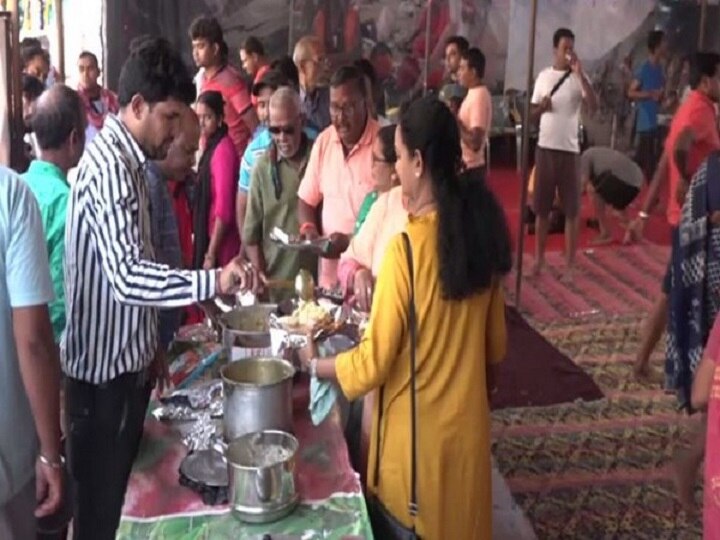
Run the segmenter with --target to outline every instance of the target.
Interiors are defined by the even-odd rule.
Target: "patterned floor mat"
[[[538,277],[525,277],[522,282],[521,297],[521,311],[541,324],[557,321],[583,320],[646,313],[659,292],[669,256],[669,248],[652,244],[643,245],[586,250],[578,254],[572,279],[566,279],[564,257],[561,253],[547,253],[547,270]],[[514,273],[507,278],[506,287],[509,302],[514,304],[516,277]],[[526,254],[524,261],[524,272],[531,268],[534,259]]]
[[[546,407],[501,410],[493,413],[493,452],[499,468],[519,505],[523,508],[539,539],[693,539],[702,537],[700,517],[687,517],[676,502],[670,467],[676,449],[685,446],[695,422],[677,411],[675,397],[666,393],[656,384],[639,384],[632,379],[632,362],[638,346],[640,328],[644,315],[655,296],[661,275],[663,254],[649,247],[650,255],[635,247],[628,258],[656,260],[653,270],[642,279],[630,273],[578,290],[589,277],[576,278],[573,287],[562,284],[553,270],[545,280],[551,284],[545,291],[548,307],[530,299],[541,290],[534,286],[526,287],[523,297],[535,327],[552,343],[587,371],[606,395],[605,399]],[[612,281],[633,284],[626,287],[646,295],[642,302]],[[570,317],[569,309],[578,313],[583,305],[596,307],[596,312]],[[658,349],[652,358],[658,374],[662,366],[663,353]],[[700,502],[700,475],[696,495]],[[608,259],[602,253],[597,260]]]

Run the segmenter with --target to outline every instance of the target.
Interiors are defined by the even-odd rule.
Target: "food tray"
[[[287,234],[278,228],[274,228],[269,235],[270,240],[278,244],[286,249],[312,252],[318,254],[323,254],[328,251],[331,243],[329,239],[323,237],[312,240],[304,240],[299,237]]]

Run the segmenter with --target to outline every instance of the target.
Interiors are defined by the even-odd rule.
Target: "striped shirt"
[[[156,307],[179,307],[210,298],[216,293],[215,271],[179,271],[156,262],[152,244],[148,197],[144,168],[147,160],[139,145],[118,118],[109,114],[103,128],[86,150],[79,165],[77,179],[71,190],[65,239],[66,247],[65,285],[67,308],[67,326],[61,348],[63,370],[68,377],[99,385],[126,373],[138,372],[148,367],[158,347]]]

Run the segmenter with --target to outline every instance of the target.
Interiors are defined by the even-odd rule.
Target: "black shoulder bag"
[[[411,478],[409,512],[413,519],[418,515],[417,490],[417,448],[416,425],[416,358],[417,324],[415,304],[414,269],[411,244],[407,233],[403,233],[406,254],[410,280],[409,320],[410,346],[411,423]],[[420,540],[419,536],[415,531],[414,522],[412,528],[407,528],[394,516],[387,509],[376,495],[368,494],[367,501],[369,516],[375,537],[384,540]],[[379,392],[377,437],[376,435],[376,456],[373,477],[373,487],[377,489],[379,474],[384,388],[380,387]]]

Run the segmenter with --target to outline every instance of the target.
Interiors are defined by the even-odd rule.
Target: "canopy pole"
[[[10,43],[9,58],[11,69],[11,77],[8,87],[11,96],[10,127],[10,160],[11,168],[19,170],[23,163],[24,142],[23,141],[24,127],[22,111],[22,91],[21,76],[22,70],[19,46],[20,42],[19,35],[20,29],[19,0],[9,0],[6,4],[8,10],[11,14],[10,29]]]
[[[537,12],[538,0],[532,0],[529,41],[528,46],[528,66],[526,88],[526,99],[523,117],[521,150],[522,154],[521,165],[521,190],[519,220],[519,233],[516,258],[517,272],[516,276],[515,299],[516,308],[520,310],[521,300],[521,292],[523,273],[523,263],[525,232],[525,211],[528,196],[529,166],[529,145],[531,98],[531,90],[534,80],[534,63],[536,32]]]
[[[427,5],[426,27],[425,46],[424,72],[423,89],[423,96],[427,95],[428,91],[428,75],[429,71],[430,45],[431,24],[432,16],[432,0],[428,0]]]
[[[56,27],[58,43],[58,54],[59,58],[58,63],[58,68],[62,82],[66,82],[65,59],[65,47],[64,30],[63,7],[63,0],[56,0],[54,6],[55,4]]]
[[[292,57],[293,55],[295,43],[294,42],[294,36],[295,14],[295,0],[290,0],[289,4],[290,6],[289,20],[288,33],[288,55]]]
[[[698,50],[703,52],[705,40],[705,30],[707,14],[707,0],[702,0],[701,4],[700,19],[700,26],[698,34]]]

